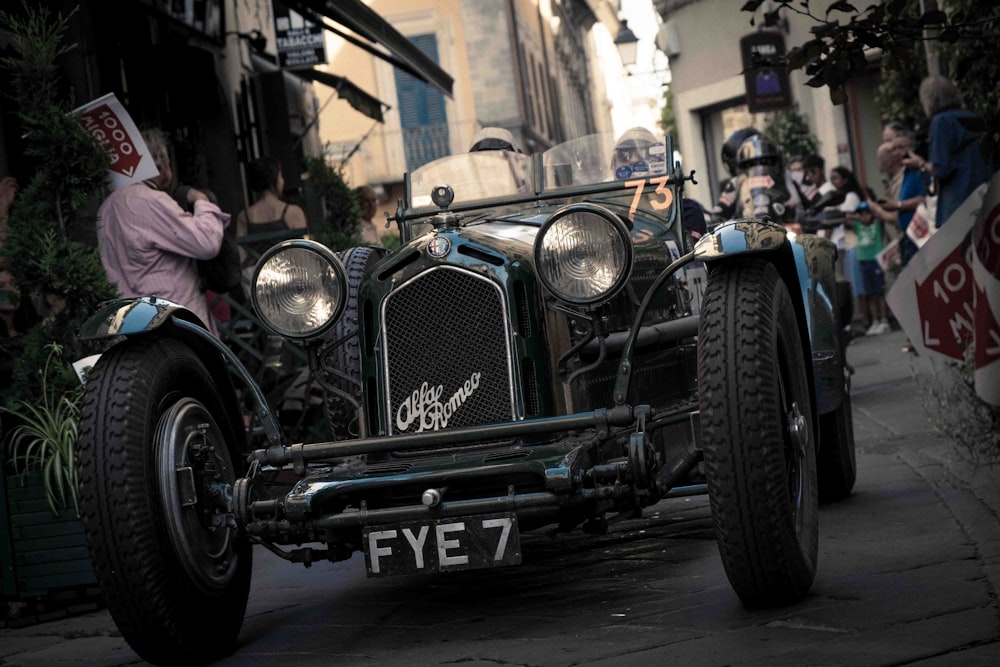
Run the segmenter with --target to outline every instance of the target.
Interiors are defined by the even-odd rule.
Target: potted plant
[[[76,46],[66,41],[70,18],[78,9],[58,13],[45,4],[22,2],[20,7],[5,3],[0,13],[0,28],[10,36],[10,48],[0,58],[0,65],[10,73],[9,97],[23,138],[18,191],[9,212],[0,258],[16,281],[21,297],[34,304],[39,316],[16,340],[16,353],[0,355],[3,382],[0,391],[0,517],[0,595],[8,604],[8,614],[25,601],[47,601],[68,590],[96,584],[75,503],[74,447],[80,382],[70,362],[96,352],[76,336],[83,322],[100,302],[114,297],[117,291],[107,280],[93,236],[96,198],[103,196],[109,159],[106,153],[70,113],[78,103],[66,96],[58,82],[59,62]]]
[[[75,450],[77,431],[78,402],[82,394],[82,387],[60,392],[50,385],[50,364],[59,363],[60,345],[50,342],[45,366],[41,373],[42,396],[36,401],[18,401],[14,407],[0,408],[16,424],[10,433],[8,448],[9,473],[0,482],[0,505],[7,505],[2,519],[8,524],[3,573],[3,591],[6,598],[23,601],[43,597],[53,590],[94,585],[96,581],[77,509]],[[9,604],[9,609],[18,609],[17,604]]]
[[[82,393],[82,385],[59,394],[49,386],[49,366],[61,353],[61,347],[56,342],[46,345],[49,352],[41,378],[42,396],[36,401],[17,400],[14,408],[0,407],[6,413],[13,417],[17,426],[11,431],[9,460],[16,476],[26,477],[32,473],[40,477],[48,504],[54,516],[67,509],[77,511],[75,447],[79,409],[78,403]]]

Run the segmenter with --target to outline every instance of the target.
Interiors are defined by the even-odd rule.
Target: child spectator
[[[858,293],[865,315],[872,323],[865,333],[867,336],[882,335],[890,330],[884,293],[885,286],[883,273],[876,258],[883,247],[883,228],[881,222],[876,222],[874,214],[867,201],[861,201],[856,208],[857,219],[852,222],[857,238],[857,256],[860,269],[861,283]]]

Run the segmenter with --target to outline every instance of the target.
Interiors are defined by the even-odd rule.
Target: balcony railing
[[[411,128],[393,129],[377,128],[368,135],[358,149],[350,158],[347,168],[351,169],[351,162],[361,159],[364,163],[360,170],[364,174],[349,180],[360,182],[378,183],[399,182],[405,172],[411,171],[438,158],[467,151],[470,138],[480,127],[478,123],[469,121],[458,123],[434,124]],[[329,147],[333,161],[339,163],[345,160],[360,140],[360,136],[357,140],[340,142]]]

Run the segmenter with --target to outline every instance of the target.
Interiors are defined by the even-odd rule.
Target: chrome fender
[[[247,388],[254,401],[256,413],[270,442],[277,443],[281,441],[281,428],[262,391],[251,374],[232,350],[220,339],[209,331],[195,314],[179,304],[158,297],[119,298],[105,303],[80,327],[79,338],[86,340],[104,339],[120,336],[136,336],[162,329],[169,334],[190,340],[200,351],[209,348],[218,352]],[[212,368],[220,365],[203,355],[203,359]]]
[[[87,340],[107,338],[122,335],[126,336],[144,333],[158,329],[175,317],[196,324],[205,329],[204,323],[189,310],[178,304],[158,297],[119,298],[102,304],[97,312],[90,316],[82,326],[79,333],[80,338]]]

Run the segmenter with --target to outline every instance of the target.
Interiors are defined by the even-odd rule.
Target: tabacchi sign
[[[277,54],[279,66],[285,68],[306,68],[327,62],[322,25],[307,20],[300,14],[277,2],[273,2]]]

